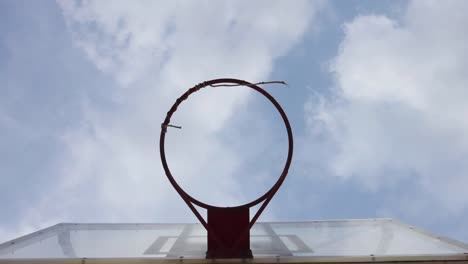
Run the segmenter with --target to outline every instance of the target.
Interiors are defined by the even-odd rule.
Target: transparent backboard
[[[441,257],[468,257],[468,246],[463,243],[435,236],[426,232],[390,219],[371,219],[369,220],[357,220],[257,223],[251,230],[251,247],[255,260],[261,259],[294,260],[298,262],[302,259],[312,260],[321,258],[340,259],[361,257],[363,261],[382,257],[387,259],[421,257],[425,259],[441,259]],[[201,224],[81,224],[65,223],[56,225],[0,245],[0,262],[15,259],[117,259],[121,258],[136,259],[148,258],[161,259],[204,259],[207,247],[206,242],[207,233]]]

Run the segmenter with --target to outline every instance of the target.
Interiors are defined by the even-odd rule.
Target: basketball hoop
[[[252,258],[252,253],[250,249],[250,235],[249,231],[282,184],[287,175],[291,163],[293,151],[293,137],[291,127],[284,111],[276,100],[268,93],[257,85],[260,84],[275,83],[273,82],[265,82],[253,84],[242,80],[225,78],[208,81],[198,84],[191,88],[181,96],[175,102],[168,112],[164,121],[161,125],[160,144],[160,152],[162,164],[167,177],[172,185],[208,232],[208,245],[207,258]],[[203,88],[212,87],[216,88],[226,86],[243,86],[248,87],[258,92],[268,99],[276,108],[283,120],[287,132],[289,145],[287,158],[282,172],[276,183],[265,193],[257,199],[239,206],[231,207],[222,207],[210,205],[202,202],[196,199],[183,190],[175,180],[167,164],[165,152],[165,137],[168,127],[181,128],[170,124],[171,117],[176,111],[180,104],[192,94]],[[207,221],[199,214],[194,205],[207,209],[208,214]],[[249,222],[249,209],[254,206],[262,203],[259,209]],[[280,83],[286,84],[283,82],[275,82]]]

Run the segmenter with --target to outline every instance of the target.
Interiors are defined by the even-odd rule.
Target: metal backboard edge
[[[426,230],[401,222],[398,220],[392,219],[391,221],[395,224],[405,228],[408,228],[414,231],[423,235],[428,236],[454,246],[461,248],[466,249],[465,255],[466,254],[468,254],[468,244],[464,243],[460,241],[451,239],[447,237],[437,235]]]
[[[37,231],[20,237],[0,244],[0,254],[1,254],[6,250],[10,251],[13,249],[18,249],[26,246],[36,242],[36,241],[45,239],[52,236],[56,235],[66,224],[60,223]]]
[[[183,227],[187,225],[192,225],[196,226],[201,224],[191,223],[62,223],[67,227],[69,231],[92,230],[152,230],[165,229],[169,227]]]
[[[28,263],[37,264],[114,264],[163,264],[200,264],[243,263],[259,264],[276,263],[312,263],[316,264],[323,263],[366,263],[393,264],[397,263],[406,264],[424,264],[428,263],[435,264],[453,263],[460,264],[468,264],[468,254],[456,254],[452,255],[440,255],[436,256],[432,255],[422,256],[387,256],[383,257],[377,256],[349,257],[287,257],[265,258],[241,259],[200,259],[178,258],[167,259],[155,258],[101,258],[47,259],[8,259],[0,260],[0,264],[24,264]]]
[[[65,226],[69,226],[71,230],[77,229],[75,230],[92,229],[110,229],[108,230],[117,229],[127,229],[132,230],[136,228],[139,229],[153,229],[157,226],[165,227],[170,226],[181,226],[192,225],[197,226],[202,224],[198,223],[189,223],[185,222],[183,223],[59,223]],[[354,223],[358,224],[363,222],[384,221],[395,221],[391,218],[371,218],[367,219],[342,219],[320,220],[289,221],[258,222],[258,224],[306,224],[315,223],[319,224],[321,223],[325,224],[336,223]]]
[[[378,221],[391,221],[394,219],[390,218],[370,218],[366,219],[341,219],[319,220],[312,220],[286,221],[258,222],[258,224],[274,224],[272,225],[281,224],[309,224],[313,223],[318,224],[333,224],[348,223],[346,224],[354,223],[357,225],[368,222],[368,223]]]

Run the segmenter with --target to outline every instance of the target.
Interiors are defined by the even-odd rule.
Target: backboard
[[[445,238],[439,237],[392,219],[369,219],[362,220],[311,221],[307,222],[257,222],[251,230],[251,247],[253,254],[253,259],[231,259],[227,260],[205,259],[207,247],[206,231],[201,224],[86,224],[64,223],[53,226],[11,241],[0,244],[0,263],[179,263],[241,263],[305,263],[328,262],[380,262],[447,261],[468,262],[468,245]]]

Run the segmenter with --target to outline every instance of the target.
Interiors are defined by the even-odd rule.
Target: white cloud
[[[468,105],[468,76],[466,72],[468,64],[468,33],[466,29],[468,1],[411,1],[399,22],[379,15],[360,16],[344,25],[345,36],[331,68],[337,85],[331,90],[331,95],[317,107],[310,107],[318,98],[312,97],[306,109],[312,129],[325,128],[333,143],[330,147],[336,151],[331,155],[330,164],[333,174],[345,178],[354,177],[373,190],[390,186],[404,179],[413,179],[419,188],[400,195],[401,199],[397,199],[405,213],[417,214],[422,211],[429,211],[436,206],[454,214],[459,214],[468,210],[468,196],[466,190],[468,183]]]
[[[302,35],[308,27],[310,19],[322,4],[312,4],[301,1],[292,5],[282,1],[269,2],[265,1],[254,2],[244,1],[233,3],[226,1],[188,3],[181,1],[150,1],[136,5],[130,5],[124,1],[84,1],[84,3],[60,1],[63,10],[76,42],[99,68],[113,74],[122,84],[127,84],[146,75],[162,75],[162,79],[171,81],[184,86],[200,80],[208,75],[212,77],[220,74],[237,73],[246,78],[254,78],[268,73],[273,59],[284,54]],[[253,63],[264,65],[258,68],[245,66]]]
[[[186,221],[194,219],[164,176],[160,163],[158,147],[160,124],[169,107],[179,95],[194,84],[211,78],[228,77],[240,78],[251,81],[267,80],[275,59],[285,54],[307,31],[318,10],[324,5],[320,2],[296,1],[293,6],[289,1],[199,1],[195,2],[175,1],[150,1],[137,3],[124,1],[59,1],[73,41],[99,70],[116,80],[115,88],[104,87],[112,104],[99,104],[92,94],[82,103],[83,116],[78,129],[66,132],[62,139],[64,150],[57,164],[60,181],[48,188],[43,199],[32,204],[25,216],[26,222],[17,226],[27,227],[48,225],[51,221]],[[251,98],[251,93],[245,89],[218,89],[204,90],[186,102],[174,118],[174,123],[184,126],[182,130],[169,130],[168,159],[175,172],[191,174],[180,176],[183,184],[198,190],[203,199],[215,200],[220,204],[237,202],[246,195],[240,191],[240,180],[235,175],[247,161],[240,150],[229,148],[234,144],[225,141],[226,129],[234,119],[251,118],[243,109]],[[262,146],[267,148],[271,141],[263,134],[257,144],[246,144],[246,151],[258,151]],[[231,135],[231,140],[241,142],[242,134]],[[195,176],[203,176],[202,182],[198,181]]]

